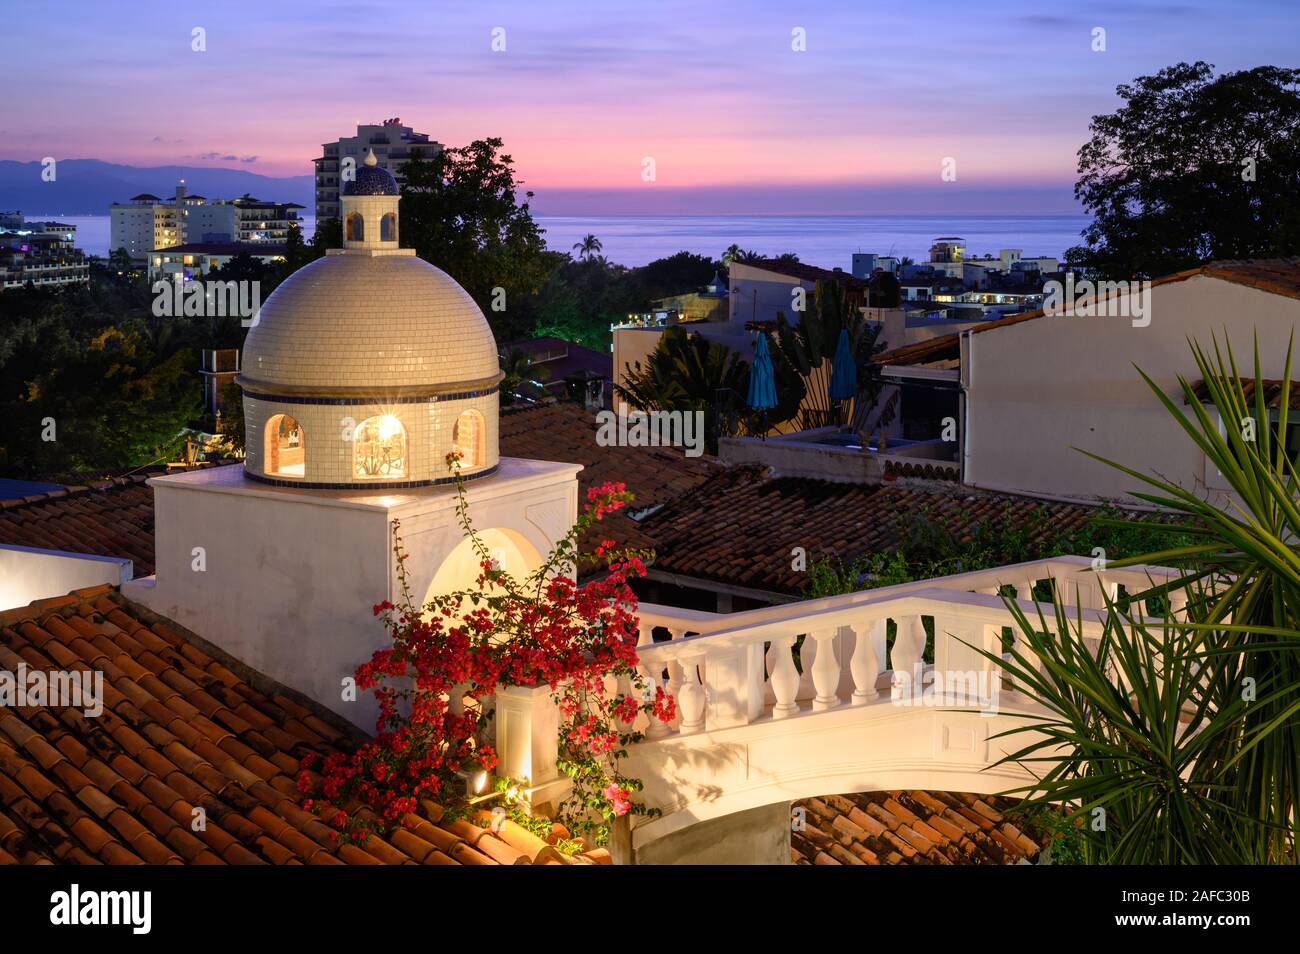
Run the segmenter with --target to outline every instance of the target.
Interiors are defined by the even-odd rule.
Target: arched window
[[[393,213],[385,213],[380,220],[380,237],[381,241],[390,242],[397,242],[397,216]]]
[[[458,417],[452,432],[453,448],[462,454],[461,467],[467,469],[485,466],[486,446],[483,416],[475,410],[465,410]]]
[[[305,438],[301,427],[295,419],[287,415],[280,414],[274,416],[267,422],[265,430],[265,471],[267,475],[291,478],[305,478]]]
[[[345,240],[350,241],[364,241],[364,220],[360,213],[354,212],[347,215],[345,222]]]
[[[383,479],[392,480],[405,478],[407,471],[406,435],[402,422],[390,414],[366,419],[356,429],[353,436],[354,454],[354,476],[359,479]]]

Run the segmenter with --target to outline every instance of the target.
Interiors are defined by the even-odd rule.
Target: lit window
[[[358,426],[354,434],[354,476],[359,479],[403,479],[406,474],[406,444],[404,427],[398,419],[390,414],[367,419]]]
[[[302,479],[305,475],[305,439],[300,425],[295,419],[287,415],[274,415],[266,425],[266,446],[265,455],[267,475]]]
[[[466,410],[459,415],[452,432],[453,448],[462,455],[461,468],[468,469],[485,466],[485,439],[483,419],[479,412],[472,410]]]
[[[393,242],[397,241],[397,221],[395,213],[388,213],[382,216],[380,224],[380,237],[382,241]]]
[[[358,213],[353,212],[346,217],[345,224],[345,239],[349,241],[364,241],[364,224],[363,217]]]

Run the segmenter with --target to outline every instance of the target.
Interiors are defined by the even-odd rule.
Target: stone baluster
[[[637,698],[630,677],[626,674],[620,674],[616,680],[614,692],[610,696],[611,700],[620,696]],[[635,716],[632,720],[625,720],[617,717],[617,725],[624,734],[632,731],[637,720]]]
[[[882,631],[888,622],[882,619],[874,622],[854,626],[855,644],[850,669],[855,687],[851,699],[853,704],[863,704],[874,700],[877,695],[876,684],[880,671],[880,661],[876,653],[877,629]]]
[[[698,676],[698,666],[703,660],[703,653],[696,652],[681,657],[682,682],[678,695],[678,707],[681,719],[679,729],[683,733],[693,733],[703,729],[706,704],[706,695]]]
[[[792,653],[794,641],[793,635],[775,637],[772,641],[776,658],[770,681],[776,699],[773,709],[773,718],[784,718],[797,714],[799,710],[796,699],[799,687],[799,674],[794,664]]]
[[[674,727],[680,729],[681,711],[679,694],[683,681],[683,670],[681,661],[679,657],[674,656],[667,661],[667,681],[665,691],[678,700],[677,714],[673,723]],[[672,643],[680,641],[684,636],[686,630],[679,628],[673,628],[669,630]]]
[[[763,656],[764,672],[764,680],[763,693],[764,705],[774,705],[776,700],[770,679],[776,668],[776,646],[774,642],[768,642]]]
[[[896,699],[918,697],[922,687],[914,685],[919,678],[925,643],[925,633],[922,616],[914,616],[898,618],[896,634],[891,656],[893,674],[892,685],[892,696]]]
[[[813,699],[817,693],[813,680],[812,672],[816,661],[818,645],[810,633],[804,636],[802,643],[799,647],[799,660],[800,682],[797,699],[801,701]]]
[[[815,643],[817,647],[815,658],[812,668],[812,678],[816,693],[813,703],[813,710],[824,711],[838,706],[840,702],[838,695],[841,668],[835,652],[835,644],[837,633],[836,629],[825,629],[813,633],[805,641],[805,648],[811,643]]]
[[[656,695],[656,690],[663,687],[662,672],[662,664],[658,663],[649,664],[639,663],[637,669],[647,693],[646,701],[652,701]],[[651,739],[662,738],[670,734],[671,726],[650,715],[647,721],[645,732],[646,737]]]

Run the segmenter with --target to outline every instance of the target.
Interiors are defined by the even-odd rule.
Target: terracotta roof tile
[[[583,464],[584,469],[578,475],[581,490],[608,481],[624,482],[635,495],[634,512],[660,504],[699,484],[720,468],[710,457],[689,458],[679,449],[660,447],[606,447],[596,443],[598,425],[593,413],[572,402],[504,409],[500,417],[500,451],[503,456]],[[620,511],[601,523],[600,535],[632,546],[647,547],[653,543],[638,530],[638,523]]]
[[[511,821],[497,833],[468,821],[443,822],[441,810],[429,803],[431,818],[411,814],[388,839],[372,837],[359,846],[338,842],[334,827],[301,806],[295,782],[300,756],[311,750],[322,755],[351,746],[349,731],[282,692],[264,693],[223,665],[215,671],[209,655],[170,626],[146,622],[119,593],[101,587],[6,614],[0,622],[0,661],[31,658],[41,665],[82,664],[87,655],[115,660],[105,676],[105,710],[99,718],[38,706],[0,710],[0,863],[221,864],[519,864],[555,862],[556,849]]]
[[[645,518],[640,528],[656,548],[655,570],[776,593],[798,593],[808,575],[792,568],[791,547],[805,546],[810,562],[827,553],[847,560],[859,554],[895,551],[919,518],[943,527],[959,541],[968,542],[979,527],[1019,525],[1031,533],[1034,543],[1060,531],[1084,526],[1095,511],[1088,506],[1056,503],[968,488],[849,484],[792,477],[771,477],[765,468],[751,464],[723,471]]]
[[[1007,864],[1037,855],[1039,846],[1002,815],[1016,802],[996,797],[939,792],[897,791],[827,796],[794,803],[804,809],[805,828],[791,833],[791,857],[798,864]]]

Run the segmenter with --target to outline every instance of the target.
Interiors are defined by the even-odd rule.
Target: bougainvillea
[[[633,800],[642,783],[617,771],[628,745],[644,737],[634,724],[675,718],[674,699],[657,686],[653,691],[637,672],[637,602],[628,580],[644,574],[647,555],[604,540],[584,554],[581,543],[607,515],[625,507],[632,497],[623,484],[609,483],[587,490],[587,502],[576,523],[534,572],[517,579],[498,563],[470,520],[458,455],[447,456],[455,482],[458,520],[478,559],[479,575],[471,588],[440,594],[421,607],[412,597],[398,522],[393,521],[400,604],[383,602],[373,608],[386,627],[391,642],[355,671],[357,687],[374,693],[380,709],[375,736],[352,752],[331,754],[319,765],[305,758],[298,782],[306,807],[324,811],[347,837],[359,840],[390,828],[427,798],[451,815],[466,814],[475,803],[527,792],[528,779],[488,790],[482,782],[498,763],[493,744],[493,695],[501,685],[548,686],[560,712],[559,769],[573,781],[572,793],[558,806],[559,820],[597,844],[605,843],[612,820],[627,814],[658,814]]]

